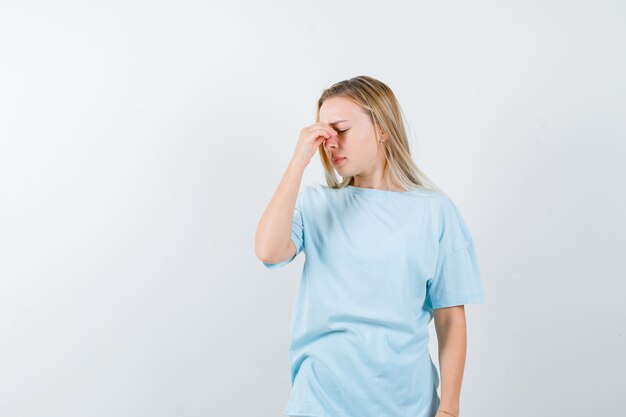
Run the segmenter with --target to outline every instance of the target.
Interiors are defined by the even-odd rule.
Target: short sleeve
[[[427,281],[427,302],[432,309],[475,303],[480,303],[484,302],[484,296],[476,250],[473,239],[461,214],[452,201],[446,199],[442,201],[439,213],[439,228],[438,255],[434,276]]]
[[[270,263],[262,262],[268,268],[274,268],[283,266],[291,262],[304,248],[304,235],[302,207],[303,191],[299,191],[296,200],[292,221],[292,227],[291,238],[296,248],[295,254],[289,259],[276,263]]]

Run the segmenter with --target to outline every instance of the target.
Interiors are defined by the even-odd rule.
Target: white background
[[[267,270],[254,255],[255,228],[292,155],[300,129],[314,122],[315,102],[325,87],[360,74],[376,77],[394,89],[408,121],[414,160],[459,206],[476,242],[485,293],[485,304],[467,306],[468,349],[461,401],[462,417],[597,416],[623,413],[625,253],[626,7],[622,1],[317,1],[313,2],[197,1],[5,1],[0,2],[0,417],[281,416],[289,394],[289,321],[304,255],[279,270]],[[317,154],[307,169],[303,183],[324,182]],[[430,348],[437,363],[435,338]]]

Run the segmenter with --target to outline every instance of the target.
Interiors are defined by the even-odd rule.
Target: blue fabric
[[[474,242],[461,214],[449,197],[439,192],[426,190],[395,192],[349,186],[341,189],[332,189],[320,184],[304,186],[298,193],[292,224],[292,239],[297,250],[292,258],[276,264],[263,263],[270,269],[289,264],[303,250],[305,260],[293,309],[289,355],[292,389],[284,414],[291,416],[339,417],[433,417],[440,401],[437,391],[439,376],[428,349],[428,326],[435,308],[483,302],[484,298]]]

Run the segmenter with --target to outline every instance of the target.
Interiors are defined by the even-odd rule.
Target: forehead
[[[320,108],[319,117],[320,121],[324,123],[331,124],[339,123],[342,121],[353,121],[359,119],[363,116],[359,106],[353,102],[343,97],[333,97],[324,101],[324,102]]]

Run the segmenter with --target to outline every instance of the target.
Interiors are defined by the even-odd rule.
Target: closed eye
[[[350,129],[344,129],[346,130],[339,131],[337,132],[341,133],[345,132]]]

